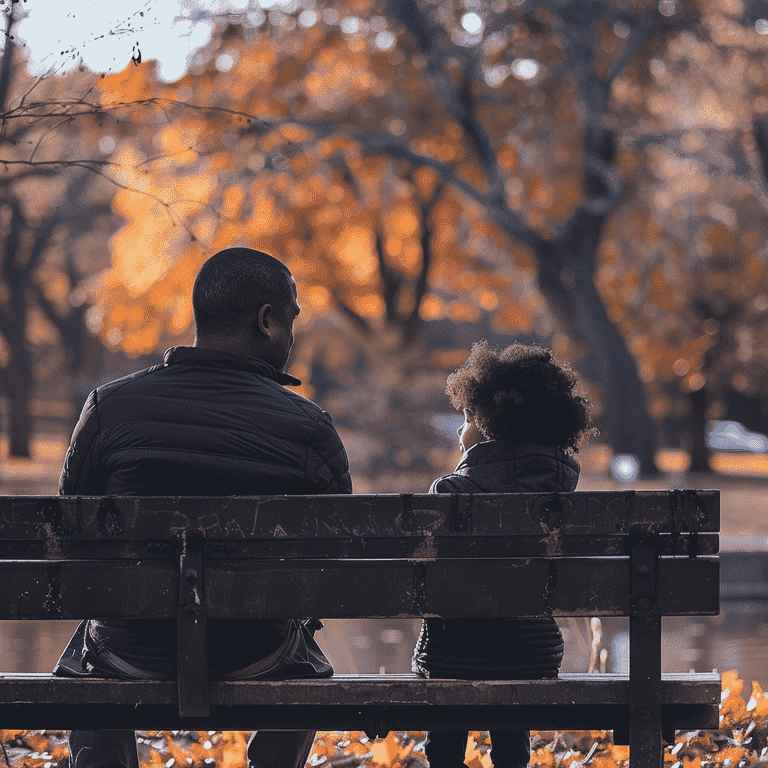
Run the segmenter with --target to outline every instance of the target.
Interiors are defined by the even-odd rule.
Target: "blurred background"
[[[664,665],[669,670],[738,669],[742,677],[768,683],[768,438],[768,6],[755,0],[256,0],[124,2],[109,15],[99,3],[1,0],[0,94],[0,493],[54,494],[71,429],[91,388],[160,360],[164,348],[193,341],[190,291],[197,269],[215,250],[239,244],[263,249],[283,260],[296,276],[302,308],[289,370],[304,381],[299,391],[331,412],[348,450],[356,492],[421,492],[458,462],[457,417],[444,394],[445,380],[476,341],[542,343],[581,372],[601,435],[578,454],[584,470],[579,488],[721,488],[723,512],[723,611],[709,622],[668,621]],[[417,627],[413,622],[329,622],[321,638],[338,671],[407,671]],[[622,670],[627,664],[626,625],[586,619],[567,621],[567,671]],[[70,629],[8,622],[0,625],[0,665],[7,670],[50,669]]]

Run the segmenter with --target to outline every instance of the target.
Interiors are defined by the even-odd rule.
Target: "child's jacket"
[[[528,679],[557,677],[563,653],[563,639],[555,620],[551,617],[502,619],[424,619],[413,657],[413,670],[427,677],[449,677],[469,679]],[[575,490],[580,472],[579,464],[572,456],[557,448],[532,444],[521,445],[502,440],[478,443],[466,452],[454,473],[435,480],[429,493],[466,493],[569,492]]]

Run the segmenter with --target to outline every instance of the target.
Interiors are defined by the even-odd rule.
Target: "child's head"
[[[577,451],[581,443],[594,431],[586,398],[575,392],[580,378],[569,365],[556,362],[549,351],[540,347],[514,344],[501,350],[492,349],[484,339],[473,345],[468,360],[448,377],[446,391],[455,409],[465,412],[465,429],[468,417],[485,440],[506,439],[520,444],[534,443]],[[470,447],[462,436],[462,447]]]

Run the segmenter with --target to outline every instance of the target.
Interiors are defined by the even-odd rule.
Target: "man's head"
[[[250,248],[239,247],[221,250],[204,263],[195,281],[192,298],[196,330],[195,346],[245,354],[265,361],[282,371],[288,358],[293,341],[293,322],[299,311],[295,281],[287,267],[272,256]]]

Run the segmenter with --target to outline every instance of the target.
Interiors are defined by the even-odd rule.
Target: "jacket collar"
[[[455,471],[459,472],[466,468],[481,466],[501,462],[505,462],[527,455],[542,455],[572,466],[578,473],[579,465],[575,458],[561,449],[554,447],[535,444],[519,444],[504,440],[493,440],[475,444],[464,453]]]
[[[183,364],[201,365],[216,368],[227,368],[247,371],[271,379],[284,386],[289,385],[296,386],[301,384],[301,380],[287,373],[279,371],[270,364],[260,359],[236,353],[222,352],[201,347],[175,346],[165,351],[163,362],[164,366]]]

